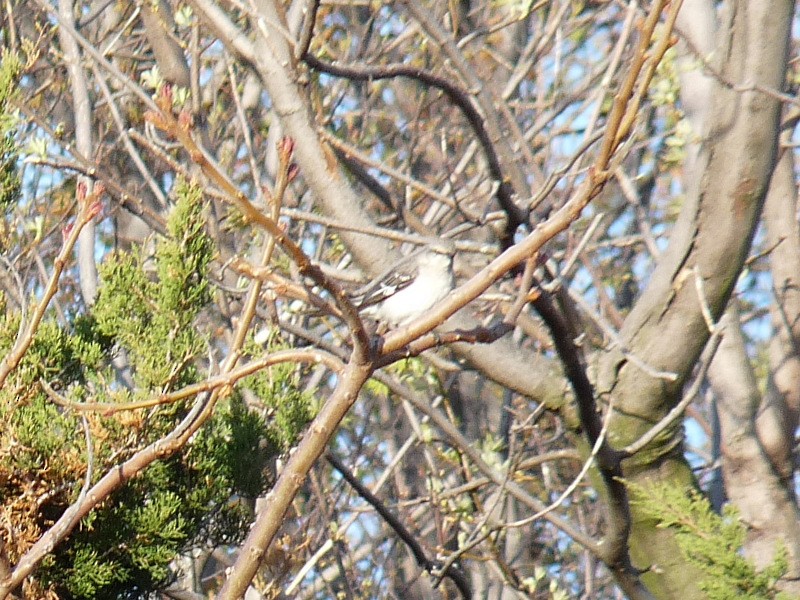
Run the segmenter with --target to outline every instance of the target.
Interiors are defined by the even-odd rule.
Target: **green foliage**
[[[128,575],[125,571],[111,561],[101,560],[96,550],[86,547],[80,547],[75,550],[73,566],[67,577],[67,588],[73,596],[80,598],[97,597],[98,592],[111,581],[118,581]]]
[[[174,191],[179,199],[168,221],[169,236],[160,246],[157,252],[160,287],[159,307],[175,311],[183,324],[188,324],[193,321],[198,309],[204,306],[211,300],[210,287],[207,277],[208,266],[213,256],[214,248],[210,237],[206,233],[204,227],[206,221],[203,209],[201,189],[179,178]]]
[[[17,447],[0,470],[0,480],[13,479],[23,473],[45,471],[37,475],[45,483],[55,477],[82,469],[83,437],[79,430],[77,418],[54,405],[39,388],[39,380],[57,382],[62,385],[86,383],[88,374],[102,369],[104,348],[101,341],[96,338],[83,325],[85,320],[79,319],[74,330],[68,331],[51,322],[45,322],[40,326],[28,352],[0,394],[0,448]],[[19,315],[8,313],[0,319],[0,352],[5,354],[12,346],[20,324]]]
[[[52,322],[43,323],[39,328],[22,365],[15,373],[17,382],[24,385],[32,384],[43,378],[47,380],[54,379],[71,382],[84,381],[87,372],[101,368],[103,358],[103,342],[92,330],[85,327],[86,319],[77,320],[78,328],[71,332],[65,330]],[[16,332],[18,325],[18,318],[11,314],[8,333]],[[3,345],[12,340],[5,338]]]
[[[265,443],[260,420],[247,413],[239,399],[221,405],[210,422],[200,432],[185,456],[157,462],[116,493],[111,504],[95,512],[49,565],[45,573],[46,581],[69,592],[75,598],[112,598],[125,596],[131,590],[153,590],[164,584],[169,578],[169,564],[177,554],[196,543],[240,543],[251,515],[247,507],[238,497],[254,497],[263,492],[266,480],[262,475],[270,455],[263,450]]]
[[[678,104],[678,97],[680,93],[680,86],[679,69],[676,61],[678,56],[675,48],[669,48],[658,65],[651,85],[648,90],[649,97],[653,105],[663,109],[666,127],[672,132],[664,138],[664,147],[661,158],[662,168],[666,169],[682,167],[686,157],[686,149],[694,140],[695,135],[688,120],[684,115]]]
[[[648,91],[651,100],[655,106],[664,106],[672,108],[677,104],[680,87],[676,63],[677,53],[674,48],[669,48],[657,67],[653,81]]]
[[[42,323],[29,350],[0,394],[0,448],[15,448],[0,463],[0,501],[17,528],[19,546],[6,546],[13,561],[77,498],[86,473],[87,451],[80,419],[44,393],[40,381],[45,381],[67,400],[112,403],[148,398],[199,380],[197,359],[204,357],[207,342],[197,320],[213,298],[207,272],[215,249],[204,229],[202,195],[196,187],[180,180],[175,187],[176,205],[168,221],[168,237],[157,242],[153,256],[145,260],[143,252],[113,254],[102,265],[102,286],[92,313],[76,318],[66,327],[49,320]],[[238,392],[219,401],[213,415],[182,454],[154,463],[94,510],[40,567],[39,581],[67,598],[115,598],[141,596],[164,585],[170,576],[169,566],[177,554],[199,544],[239,544],[252,515],[249,500],[261,495],[271,482],[269,466],[277,453],[288,451],[313,414],[312,396],[298,390],[299,372],[287,364],[250,377],[244,388],[261,402],[247,404]],[[187,410],[184,404],[176,403],[149,410],[126,411],[108,415],[87,413],[92,438],[95,479],[126,457],[171,430]],[[20,326],[20,316],[9,312],[0,318],[0,351],[6,353],[13,345]],[[123,348],[136,385],[129,389],[118,384],[110,360]],[[250,356],[264,351],[252,344]]]
[[[686,155],[686,149],[694,140],[694,133],[692,130],[690,121],[686,118],[680,118],[675,126],[672,134],[664,139],[665,151],[663,155],[663,164],[665,168],[679,167],[685,161]]]
[[[275,453],[270,446],[265,431],[267,427],[262,417],[255,412],[248,410],[240,396],[234,395],[226,405],[218,410],[213,421],[203,429],[189,451],[187,459],[193,470],[203,475],[205,489],[198,489],[195,501],[199,509],[207,500],[202,494],[220,495],[225,494],[253,499],[264,490],[268,482],[264,468]],[[226,444],[220,444],[219,440],[226,440]]]
[[[238,544],[252,515],[245,499],[258,497],[270,482],[268,467],[275,454],[288,450],[312,416],[311,398],[297,389],[298,375],[292,366],[277,366],[249,378],[243,387],[263,402],[262,413],[250,409],[239,394],[220,402],[211,420],[199,431],[184,455],[157,462],[119,491],[105,509],[96,511],[47,570],[47,580],[75,597],[121,597],[135,590],[152,590],[165,583],[170,573],[168,566],[177,554],[195,544]],[[196,325],[197,317],[212,299],[207,273],[214,248],[205,232],[200,190],[180,180],[174,189],[178,200],[168,222],[169,238],[158,242],[153,259],[156,277],[147,277],[148,260],[128,254],[117,254],[108,259],[102,269],[103,285],[93,312],[97,332],[126,351],[141,397],[198,380],[194,362],[207,345]],[[159,419],[147,420],[147,441],[171,427],[183,411],[178,406],[158,408]],[[254,346],[249,352],[264,351]]]
[[[204,230],[204,220],[200,189],[179,179],[175,187],[177,203],[168,220],[169,238],[159,241],[155,254],[157,280],[151,281],[144,271],[144,258],[118,252],[107,259],[99,271],[104,283],[93,311],[101,333],[112,338],[127,351],[131,362],[136,367],[135,380],[138,388],[166,390],[190,383],[197,375],[190,361],[204,351],[205,341],[193,325],[198,314],[212,298],[206,272],[213,255],[213,244]]]
[[[388,370],[405,384],[416,390],[420,390],[441,389],[441,384],[435,371],[426,362],[419,358],[409,358],[398,362],[391,365]]]
[[[278,453],[288,451],[295,442],[304,428],[314,416],[315,412],[313,395],[305,392],[300,388],[299,377],[296,366],[288,363],[273,366],[246,379],[242,386],[261,401],[266,409],[266,426],[265,435],[271,446],[271,451]]]
[[[370,378],[366,383],[363,390],[372,395],[376,396],[387,397],[390,391],[387,385],[374,378]]]
[[[237,435],[245,430],[250,440],[257,435],[250,420],[236,432],[231,425],[231,405],[221,406],[187,455],[156,463],[120,490],[106,507],[94,513],[49,564],[43,579],[75,598],[120,597],[132,589],[148,590],[164,583],[169,575],[169,564],[177,554],[197,539],[232,541],[241,535],[244,513],[241,504],[229,501],[243,486],[253,496],[263,490],[263,479],[253,478],[247,468],[260,472],[267,457],[253,452],[251,443],[245,451]],[[153,259],[156,277],[149,277],[142,256],[120,253],[110,256],[101,269],[103,284],[91,317],[80,322],[78,330],[92,333],[106,344],[124,348],[137,385],[135,396],[150,397],[155,393],[197,381],[194,359],[203,353],[206,343],[195,324],[198,314],[207,306],[212,296],[206,274],[215,248],[204,231],[202,196],[197,187],[180,180],[175,187],[176,205],[168,221],[169,238],[158,241]],[[183,410],[177,405],[158,408],[156,418],[126,417],[139,433],[135,436],[115,419],[108,419],[105,432],[119,444],[148,443],[171,428]],[[131,393],[108,393],[104,401],[129,401]],[[86,350],[81,357],[97,357]],[[237,479],[250,477],[242,486]]]
[[[71,434],[75,429],[77,424],[75,419],[70,416],[61,414],[53,404],[41,396],[37,396],[28,404],[13,412],[10,417],[10,424],[15,434],[15,439],[22,446],[12,461],[16,471],[23,472],[53,469],[63,472],[69,468],[63,462],[67,446],[63,440],[73,438]]]
[[[21,184],[16,165],[18,157],[17,147],[14,138],[14,132],[17,121],[9,106],[14,97],[23,65],[18,55],[4,48],[0,62],[0,210],[4,210],[15,203],[19,195]]]
[[[667,485],[636,486],[629,484],[632,495],[632,501],[639,505],[649,517],[657,521],[659,527],[673,529],[677,542],[685,558],[707,575],[699,584],[700,589],[707,593],[710,600],[729,600],[734,598],[756,600],[785,597],[776,589],[775,583],[787,570],[788,564],[785,548],[780,549],[771,565],[761,571],[756,571],[755,567],[741,555],[741,549],[747,532],[735,509],[730,505],[725,508],[721,516],[713,512],[707,499],[697,491],[693,490],[687,495],[683,490]]]

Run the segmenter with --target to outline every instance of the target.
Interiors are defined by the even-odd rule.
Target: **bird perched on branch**
[[[455,278],[453,270],[453,260],[454,248],[443,243],[430,245],[407,256],[399,263],[353,294],[353,302],[363,314],[391,327],[404,326],[419,317],[450,292],[455,286]]]

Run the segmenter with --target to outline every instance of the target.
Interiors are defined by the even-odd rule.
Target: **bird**
[[[455,278],[453,270],[453,248],[444,244],[435,244],[424,248],[407,256],[399,263],[353,294],[353,302],[362,314],[390,327],[403,327],[418,318],[455,288]]]

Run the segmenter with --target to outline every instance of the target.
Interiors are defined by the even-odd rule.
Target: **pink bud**
[[[295,144],[294,139],[288,136],[283,136],[278,145],[278,150],[282,158],[287,161],[292,155],[295,148]]]
[[[78,202],[82,202],[85,200],[87,193],[87,185],[85,181],[79,181],[77,185],[76,192],[76,198]]]
[[[171,111],[172,104],[173,100],[173,92],[171,84],[164,84],[161,88],[158,103],[160,108],[165,111]]]
[[[93,202],[90,206],[87,213],[87,220],[93,218],[99,214],[102,210],[103,206],[102,202],[98,199]]]

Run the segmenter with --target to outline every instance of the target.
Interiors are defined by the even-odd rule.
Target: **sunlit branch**
[[[158,395],[146,400],[125,403],[79,402],[68,400],[56,392],[44,379],[40,383],[50,399],[58,405],[80,412],[95,412],[107,415],[119,412],[143,409],[169,404],[194,397],[200,394],[233,388],[242,379],[255,374],[266,368],[280,364],[290,363],[315,365],[323,364],[335,374],[343,370],[343,365],[337,358],[322,350],[308,349],[306,350],[289,350],[279,351],[258,359],[250,361],[240,367],[231,369],[198,383],[189,385],[176,391]]]
[[[0,363],[0,388],[3,387],[9,375],[19,364],[33,341],[40,324],[53,297],[58,289],[59,281],[83,228],[92,221],[97,214],[103,209],[100,199],[105,192],[103,185],[95,185],[94,191],[86,197],[85,190],[78,192],[78,199],[79,211],[74,223],[64,229],[65,239],[60,251],[53,262],[53,271],[40,299],[32,313],[28,324],[21,323],[17,339],[13,347]]]

